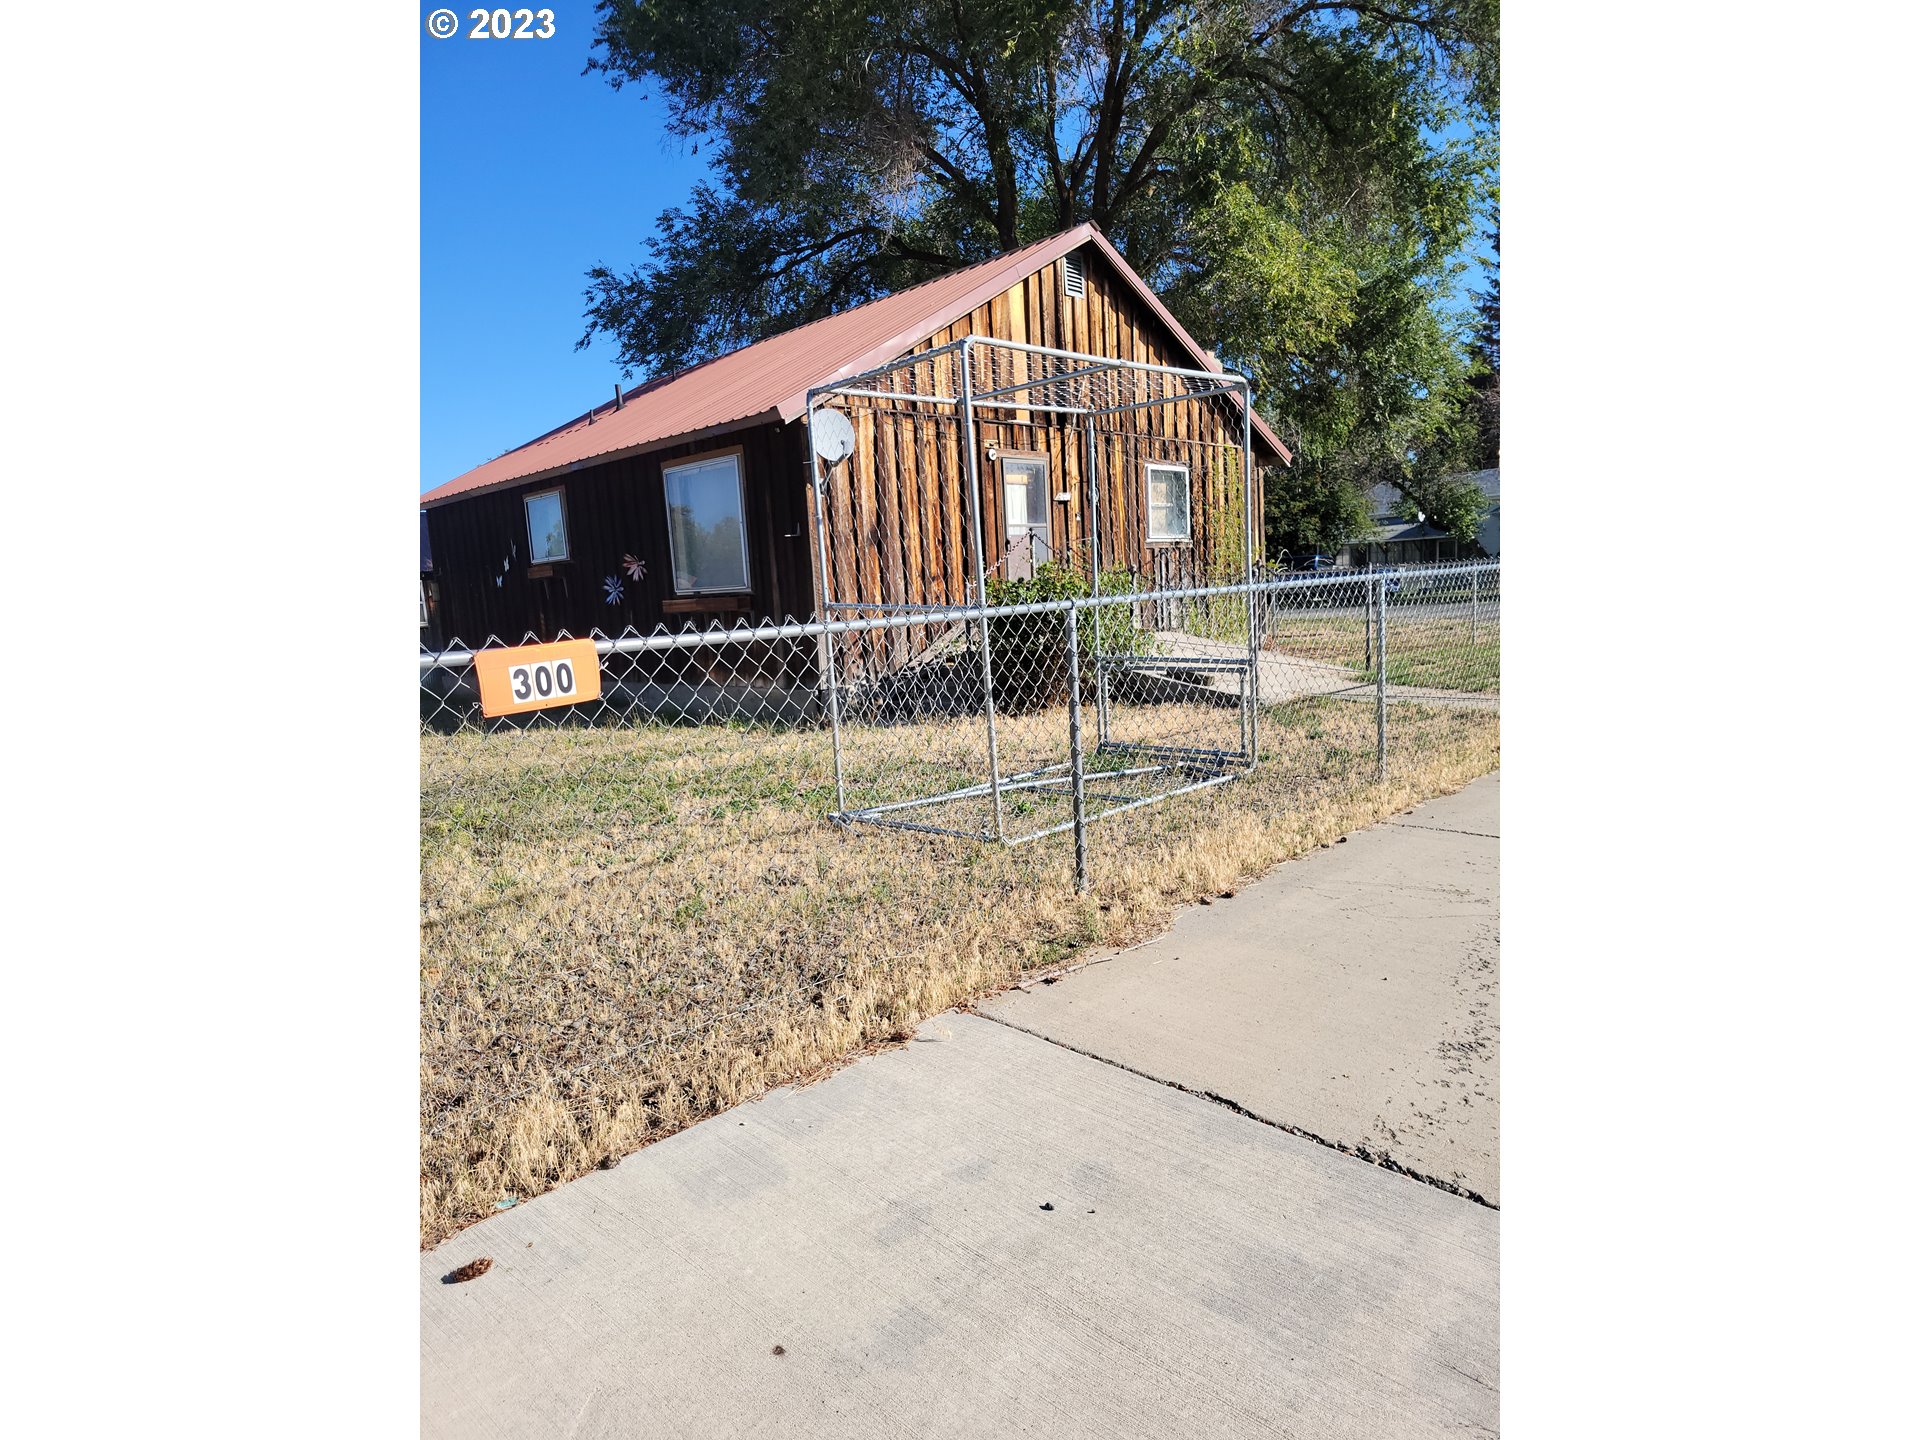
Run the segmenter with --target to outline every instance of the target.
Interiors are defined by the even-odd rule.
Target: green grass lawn
[[[1386,678],[1389,684],[1477,693],[1499,691],[1499,633],[1496,613],[1483,615],[1477,623],[1467,617],[1428,618],[1413,610],[1405,614],[1388,611]],[[1265,649],[1304,659],[1346,666],[1356,673],[1356,683],[1372,683],[1374,676],[1368,642],[1368,621],[1361,615],[1287,614],[1269,626],[1265,634]]]

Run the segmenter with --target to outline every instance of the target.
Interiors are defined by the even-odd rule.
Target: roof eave
[[[557,478],[618,460],[630,458],[681,445],[726,435],[772,423],[786,423],[786,418],[776,410],[767,410],[751,416],[616,449],[526,474],[514,476],[482,486],[465,489],[442,495],[431,490],[420,497],[420,509],[427,510],[524,485]]]

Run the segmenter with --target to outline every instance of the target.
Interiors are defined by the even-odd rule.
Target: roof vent
[[[1084,263],[1079,252],[1067,254],[1063,261],[1063,272],[1065,293],[1072,298],[1085,298],[1085,276]]]

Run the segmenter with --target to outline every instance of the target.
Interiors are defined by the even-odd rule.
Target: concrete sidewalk
[[[1165,936],[1046,985],[1015,991],[981,1007],[983,1012],[1061,1043],[1238,1105],[1258,1116],[1373,1155],[1498,1203],[1498,931],[1499,779],[1497,773],[1275,871],[1229,900],[1184,911]]]
[[[1263,703],[1274,704],[1310,696],[1322,696],[1369,703],[1376,701],[1375,683],[1365,680],[1361,669],[1294,655],[1278,650],[1263,650],[1258,657],[1258,691]],[[1386,689],[1387,700],[1498,710],[1498,693],[1463,691],[1389,683]],[[1246,646],[1204,639],[1181,631],[1155,631],[1161,654],[1216,657],[1226,660],[1244,661]],[[1210,687],[1238,695],[1239,682],[1231,676],[1220,673],[1207,682]],[[1143,667],[1151,669],[1151,661],[1142,661]]]
[[[460,1234],[421,1258],[423,1435],[434,1436],[1356,1436],[1492,1435],[1498,1424],[1497,1212],[1128,1070],[981,1016],[949,1014],[926,1021],[911,1044],[717,1117]],[[1269,930],[1298,931],[1317,894],[1344,896],[1317,924],[1389,905],[1334,860],[1353,851],[1377,888],[1395,885],[1392,852],[1437,857],[1488,841],[1438,822],[1487,821],[1482,811],[1427,808],[1280,871],[1200,918],[1264,917]],[[1085,1024],[1105,1008],[1138,1016],[1180,1008],[1129,976],[1128,956],[995,1006],[1025,1025]],[[1328,998],[1309,1007],[1280,993],[1281,976],[1228,933],[1241,957],[1175,989],[1242,993],[1242,1004],[1316,1009],[1354,1045],[1366,1040],[1359,979],[1322,975]],[[1460,925],[1470,902],[1429,884],[1398,919]],[[1430,984],[1405,993],[1395,1031],[1418,1053],[1427,1033],[1413,1021]],[[1165,1068],[1200,1075],[1200,1051],[1175,1048],[1139,1053]],[[478,1281],[445,1286],[442,1275],[479,1255],[495,1263]],[[1344,1069],[1363,1075],[1396,1053],[1374,1039]],[[1110,1044],[1140,1045],[1153,1025],[1113,1022]],[[1286,1086],[1253,1097],[1298,1115]],[[1229,1046],[1245,1061],[1254,1042],[1228,1027]],[[1085,987],[1122,983],[1101,1006]],[[1361,939],[1352,960],[1372,968]]]

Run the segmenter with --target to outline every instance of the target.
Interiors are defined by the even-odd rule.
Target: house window
[[[569,556],[565,509],[563,493],[558,489],[527,495],[524,500],[529,538],[529,560],[532,565],[567,560]]]
[[[664,476],[675,594],[684,595],[717,592],[743,592],[750,589],[740,457],[737,451],[666,468]]]
[[[1188,468],[1183,465],[1150,463],[1146,468],[1148,497],[1148,540],[1154,542],[1183,542],[1191,539],[1190,484]]]
[[[1065,293],[1072,298],[1085,298],[1085,276],[1084,263],[1079,253],[1074,252],[1063,258],[1063,277]]]

